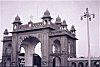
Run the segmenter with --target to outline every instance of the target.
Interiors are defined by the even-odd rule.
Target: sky
[[[27,0],[21,1],[19,0],[15,1],[17,0],[12,1],[2,0],[0,2],[0,42],[3,38],[3,33],[6,28],[7,28],[10,33],[12,30],[12,24],[14,20],[18,13],[19,17],[20,15],[21,21],[23,24],[27,24],[30,20],[30,17],[33,16],[33,20],[32,20],[35,24],[38,21],[42,21],[41,18],[42,17],[45,10],[48,9],[50,12],[51,17],[55,18],[51,21],[54,22],[55,22],[56,17],[59,15],[61,17],[62,21],[65,19],[67,23],[69,31],[72,25],[74,25],[76,29],[76,37],[80,40],[77,40],[76,45],[77,57],[83,56],[86,57],[88,56],[88,52],[87,35],[87,31],[86,20],[85,18],[82,22],[80,19],[80,18],[84,13],[86,10],[86,8],[90,8],[89,9],[90,14],[94,13],[95,14],[95,18],[92,18],[92,21],[89,22],[90,30],[90,39],[91,51],[91,55],[92,57],[96,56],[96,57],[100,56],[100,46],[99,41],[100,43],[100,38],[99,33],[100,35],[100,29],[99,25],[100,21],[99,20],[100,12],[99,7],[100,9],[100,3],[99,5],[100,1],[98,0],[70,0],[70,1],[68,0],[64,1],[66,0],[60,1],[61,0],[57,1],[58,0],[52,1],[54,0],[50,1],[51,0],[39,1],[40,0],[36,1]],[[1,41],[0,43],[0,60],[2,57],[2,49],[3,45]]]

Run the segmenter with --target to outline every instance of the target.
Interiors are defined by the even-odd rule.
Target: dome
[[[4,35],[8,35],[9,34],[7,29],[5,29],[4,34]]]
[[[74,25],[72,25],[71,30],[72,31],[76,31]]]
[[[62,25],[67,26],[66,22],[67,21],[63,20]]]
[[[18,14],[15,18],[15,20],[20,20],[20,16],[19,18]]]
[[[56,21],[61,21],[61,17],[60,19],[59,15],[56,19]]]
[[[20,17],[17,15],[15,18],[14,22],[12,23],[14,24],[19,23],[17,24],[22,24],[20,20]]]
[[[54,18],[51,18],[50,13],[47,9],[44,13],[43,17],[41,19],[49,18],[50,20]]]
[[[44,13],[44,15],[45,15],[49,16],[50,14],[50,13],[47,9]]]
[[[63,24],[66,24],[66,22],[67,21],[63,20]]]

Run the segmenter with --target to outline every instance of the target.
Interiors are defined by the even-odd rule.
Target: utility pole
[[[88,67],[91,67],[91,58],[90,45],[90,41],[89,28],[89,21],[91,21],[91,17],[95,18],[95,14],[89,14],[89,12],[88,8],[86,8],[86,12],[83,13],[85,14],[81,16],[81,20],[83,20],[83,18],[86,18],[87,20],[87,33],[88,45]]]

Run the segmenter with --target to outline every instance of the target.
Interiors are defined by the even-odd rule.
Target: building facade
[[[61,21],[61,18],[59,16],[57,17],[55,22],[52,22],[52,18],[53,19],[50,15],[50,13],[47,9],[44,13],[43,17],[41,18],[42,20],[42,22],[39,22],[35,23],[30,20],[28,23],[29,24],[22,24],[22,23],[19,16],[16,16],[14,21],[13,24],[13,30],[12,32],[8,32],[7,28],[6,30],[5,28],[3,42],[3,47],[2,62],[2,66],[6,67],[7,66],[20,66],[21,64],[21,59],[24,60],[23,64],[21,65],[28,66],[49,66],[53,67],[58,66],[71,66],[75,67],[75,64],[73,63],[78,63],[74,60],[71,59],[76,58],[76,43],[77,37],[76,39],[75,31],[76,31],[73,25],[72,26],[70,30],[67,29],[67,24],[65,20]],[[41,59],[36,53],[35,55],[35,49],[36,45],[40,42],[41,44],[41,49],[42,55]],[[20,54],[21,48],[22,46],[25,50],[25,56],[24,54],[22,58],[21,56],[21,52]],[[8,36],[9,33],[13,34],[11,35],[13,36]],[[98,61],[99,65],[100,63],[100,58]],[[80,63],[79,67],[83,66]],[[53,46],[56,49],[54,50],[53,51]],[[38,63],[39,61],[41,63]],[[36,62],[37,60],[38,62]],[[38,57],[35,57],[36,56]],[[25,59],[22,59],[23,58]]]

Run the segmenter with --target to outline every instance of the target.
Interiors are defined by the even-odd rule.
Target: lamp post
[[[86,18],[87,20],[87,33],[88,45],[88,66],[90,67],[91,66],[91,62],[90,49],[90,42],[89,29],[89,21],[91,21],[91,17],[95,18],[95,14],[89,14],[88,8],[86,8],[86,12],[83,13],[85,14],[81,16],[81,20],[83,20],[83,18]]]

